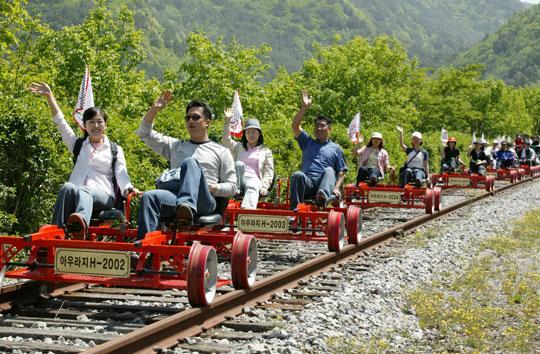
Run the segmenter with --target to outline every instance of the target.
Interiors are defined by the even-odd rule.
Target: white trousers
[[[235,168],[237,175],[237,179],[240,192],[244,192],[243,200],[241,204],[241,208],[248,209],[256,209],[258,203],[262,182],[258,177],[249,175],[245,175],[245,166],[242,162],[238,161],[235,164]]]

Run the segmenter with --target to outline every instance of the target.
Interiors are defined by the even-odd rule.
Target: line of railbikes
[[[107,210],[94,215],[86,239],[75,239],[63,228],[53,225],[43,225],[37,232],[22,236],[0,236],[0,281],[9,278],[35,280],[53,283],[84,283],[110,286],[185,290],[191,306],[206,306],[213,302],[218,287],[232,286],[236,289],[250,289],[256,280],[258,262],[257,243],[258,239],[299,241],[326,243],[330,252],[339,252],[347,244],[356,244],[362,239],[362,210],[375,207],[392,208],[423,209],[428,215],[441,209],[441,190],[456,188],[473,188],[493,192],[495,180],[505,180],[514,183],[524,178],[540,176],[540,166],[523,165],[517,168],[501,169],[488,169],[485,176],[458,172],[434,174],[419,189],[413,185],[399,186],[379,183],[373,187],[364,182],[344,186],[342,198],[323,206],[315,200],[306,200],[294,210],[289,209],[288,197],[289,179],[277,179],[274,201],[260,201],[256,209],[241,209],[239,198],[218,198],[216,211],[213,215],[196,216],[191,225],[180,225],[174,220],[162,220],[160,230],[147,233],[143,239],[136,240],[137,230],[132,223],[131,202],[137,195],[129,194],[123,210]],[[218,273],[218,259],[230,260],[230,273],[220,277]]]

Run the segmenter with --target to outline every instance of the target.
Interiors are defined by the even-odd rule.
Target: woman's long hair
[[[241,138],[241,142],[245,150],[249,149],[248,148],[248,143],[247,139],[245,135],[245,130],[244,130]],[[258,146],[263,145],[264,141],[262,130],[256,129],[259,130],[259,137],[256,146]]]
[[[384,147],[384,144],[383,139],[379,139],[381,140],[381,143],[379,144],[379,148],[381,151]],[[371,138],[367,145],[367,147],[371,147],[373,144],[373,138]]]

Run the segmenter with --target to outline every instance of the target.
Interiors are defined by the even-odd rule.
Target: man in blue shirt
[[[508,149],[508,144],[505,140],[501,141],[501,146],[499,152],[498,150],[496,155],[497,163],[498,168],[510,168],[514,166],[516,162],[516,157],[515,153]]]
[[[290,210],[296,209],[298,204],[302,202],[306,196],[314,196],[321,203],[326,204],[333,199],[341,196],[340,188],[343,182],[347,168],[342,149],[336,144],[329,140],[329,136],[332,122],[330,118],[322,116],[318,116],[315,121],[314,139],[307,134],[301,127],[301,123],[312,102],[312,99],[305,90],[302,94],[302,106],[294,118],[292,124],[293,133],[302,151],[302,164],[301,171],[297,171],[291,176],[290,193]]]

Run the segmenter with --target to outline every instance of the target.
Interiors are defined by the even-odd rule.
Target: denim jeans
[[[358,169],[358,171],[356,181],[356,185],[360,182],[364,182],[369,179],[373,177],[377,179],[382,176],[382,175],[378,168],[370,168],[363,166]]]
[[[407,184],[412,181],[421,180],[421,181],[425,179],[426,175],[423,169],[412,168],[404,168],[401,170],[400,177],[400,187],[403,187]]]
[[[479,175],[484,176],[486,175],[486,167],[483,165],[478,165],[474,163],[471,162],[469,166],[469,169],[470,173],[474,173]]]
[[[455,172],[458,167],[458,163],[456,159],[457,158],[451,158],[449,162],[448,160],[448,163],[442,163],[441,168],[441,172]]]
[[[514,166],[514,161],[512,160],[500,160],[502,161],[498,161],[498,168],[510,168]]]
[[[194,214],[201,215],[207,215],[212,214],[216,207],[216,203],[215,199],[209,190],[205,177],[199,164],[194,158],[187,158],[181,164],[180,180],[177,184],[177,188],[159,189],[145,192],[141,198],[138,217],[138,234],[137,239],[142,239],[147,232],[158,230],[160,216],[167,217],[175,216],[176,208],[179,204],[186,204],[192,209]]]
[[[300,171],[295,172],[291,177],[290,182],[290,209],[292,210],[296,209],[297,205],[302,202],[306,196],[311,196],[322,195],[327,200],[333,195],[333,191],[336,183],[336,175],[334,169],[330,167],[326,167],[322,175],[318,177],[310,177]]]
[[[62,227],[65,223],[70,215],[75,212],[80,214],[88,226],[90,222],[93,210],[99,211],[113,208],[114,204],[114,198],[101,190],[85,186],[80,187],[67,181],[61,188],[57,196],[53,211],[52,224]]]

